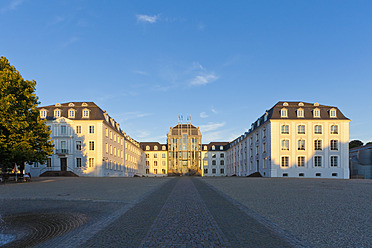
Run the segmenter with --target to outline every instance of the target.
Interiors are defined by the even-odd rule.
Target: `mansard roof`
[[[167,151],[167,145],[165,144],[161,144],[158,142],[140,142],[140,146],[143,151],[155,151],[155,146],[157,146],[157,151]],[[162,147],[165,146],[166,150],[163,150]],[[146,147],[149,147],[149,150],[146,149]]]
[[[183,133],[187,133],[188,128],[190,131],[189,135],[201,135],[199,128],[198,128],[191,124],[180,124],[180,123],[173,127],[173,128],[171,127],[169,132],[168,135],[182,135]]]
[[[317,119],[328,120],[332,119],[333,120],[350,120],[346,118],[338,108],[334,106],[322,105],[315,103],[311,103],[299,102],[295,101],[291,102],[280,101],[274,105],[271,109],[267,111],[268,115],[268,119],[283,119],[281,116],[281,109],[286,108],[288,111],[288,117],[285,119],[299,119],[297,116],[297,109],[304,109],[304,116],[302,119],[310,120],[308,119],[314,119],[313,114],[314,109],[320,109],[320,118],[315,118]],[[330,117],[329,111],[335,108],[337,117]]]
[[[67,102],[69,103],[64,103],[52,105],[38,107],[39,111],[44,109],[47,110],[46,116],[45,120],[55,120],[54,114],[54,110],[61,109],[61,116],[59,117],[64,117],[70,119],[68,115],[68,109],[75,109],[75,117],[71,120],[100,120],[104,121],[104,123],[120,133],[120,134],[124,134],[120,128],[120,125],[115,124],[119,124],[112,118],[103,110],[99,107],[93,102]],[[84,109],[89,109],[89,117],[82,117],[82,113]],[[107,122],[106,116],[109,118]]]
[[[229,147],[229,143],[231,142],[211,142],[208,144],[203,144],[202,147],[202,151],[206,151],[204,149],[205,146],[207,146],[207,150],[210,151],[226,151]],[[215,146],[215,150],[212,149],[213,146]],[[223,149],[221,150],[220,148],[222,145]]]

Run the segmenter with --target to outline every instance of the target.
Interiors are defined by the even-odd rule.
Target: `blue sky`
[[[372,1],[351,0],[273,1],[138,1],[54,0],[3,0],[0,4],[0,54],[7,57],[26,79],[37,81],[37,92],[42,105],[78,101],[94,101],[120,123],[123,130],[138,141],[155,141],[164,142],[170,127],[176,125],[179,114],[191,114],[193,125],[200,126],[203,136],[203,142],[218,141],[230,141],[244,133],[257,118],[279,101],[302,101],[337,106],[350,120],[350,139],[359,139],[365,142],[372,141],[371,93],[372,89]]]

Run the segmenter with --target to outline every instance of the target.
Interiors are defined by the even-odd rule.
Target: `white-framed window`
[[[305,165],[305,156],[298,156],[297,159],[297,166],[300,167],[304,167]]]
[[[154,158],[158,158],[158,154],[156,153],[154,153]]]
[[[89,150],[94,151],[95,150],[95,146],[94,141],[89,141]]]
[[[107,142],[106,145],[106,153],[109,153],[109,146]]]
[[[82,149],[82,142],[80,141],[76,141],[76,150],[81,151]]]
[[[257,144],[256,149],[256,155],[260,154],[259,153],[259,146]]]
[[[92,134],[94,133],[94,125],[90,125],[89,128],[89,133]]]
[[[316,118],[320,118],[320,110],[317,108],[313,110],[313,117]]]
[[[82,163],[81,162],[81,158],[76,158],[76,167],[79,168],[80,168]]]
[[[214,153],[212,153],[212,158],[216,158],[216,154]]]
[[[154,169],[154,174],[157,174],[157,169]]]
[[[322,125],[315,125],[314,128],[314,133],[317,134],[322,134]]]
[[[69,109],[68,113],[68,117],[71,118],[75,118],[75,110],[73,109]]]
[[[330,156],[330,166],[333,167],[338,167],[338,156]]]
[[[158,146],[154,146],[154,150],[158,150]]]
[[[214,167],[212,170],[212,174],[216,174],[216,169]]]
[[[299,140],[298,141],[298,150],[305,150],[305,140],[301,139]]]
[[[166,146],[162,146],[162,150],[166,150]]]
[[[46,112],[47,114],[46,110],[41,110],[40,113],[40,118],[44,119],[45,117],[46,119]]]
[[[215,146],[213,144],[212,149],[213,150],[215,150]]]
[[[61,141],[61,147],[62,153],[66,153],[67,151],[67,145],[66,141]]]
[[[158,165],[157,161],[154,161],[154,166],[157,166]]]
[[[220,146],[220,150],[223,150],[223,146]]]
[[[287,118],[288,117],[288,113],[287,109],[283,108],[282,110],[281,108],[281,117],[283,118]]]
[[[331,125],[330,128],[330,133],[333,134],[338,134],[338,125]]]
[[[212,160],[212,165],[216,165],[216,160]]]
[[[330,118],[336,118],[337,116],[336,112],[337,114],[336,109],[331,109],[329,113],[330,113]]]
[[[110,153],[112,156],[113,152],[113,148],[111,144],[110,146]]]
[[[297,117],[299,118],[303,118],[304,116],[304,110],[301,108],[297,110]]]
[[[289,125],[282,125],[281,128],[281,134],[289,134]]]
[[[289,156],[282,156],[281,159],[281,167],[289,167]]]
[[[105,134],[107,138],[109,136],[108,132],[108,128],[105,128]]]
[[[87,109],[83,109],[82,113],[82,117],[85,118],[89,118],[89,110]]]
[[[61,127],[60,131],[61,129],[61,134],[64,135],[68,134],[67,133],[67,129],[66,125],[62,125],[59,127]]]
[[[166,165],[166,161],[162,161],[162,166],[165,166]]]
[[[322,167],[322,156],[314,156],[314,167]]]
[[[281,143],[281,150],[287,150],[288,152],[289,148],[289,140],[285,139],[286,140],[282,140]]]
[[[94,158],[89,158],[89,167],[91,167],[91,168],[95,166],[95,163]]]
[[[331,140],[330,143],[330,150],[335,151],[339,150],[338,149],[338,140]]]
[[[82,128],[79,124],[79,126],[76,126],[76,132],[77,134],[81,134],[82,130]]]
[[[146,150],[150,150],[150,146],[146,146]]]
[[[166,158],[166,154],[164,153],[162,153],[162,158]]]
[[[54,110],[54,118],[58,118],[61,117],[61,112],[58,108],[57,110]]]
[[[224,165],[224,160],[220,160],[220,165]]]
[[[220,170],[220,174],[224,174],[224,168],[221,168]]]
[[[47,161],[46,167],[51,167],[51,158],[48,158]]]
[[[314,140],[314,150],[322,150],[322,140]]]
[[[305,134],[305,125],[298,125],[297,130],[298,134]]]

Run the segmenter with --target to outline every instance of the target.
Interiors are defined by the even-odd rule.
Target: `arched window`
[[[282,125],[281,128],[281,133],[284,134],[289,134],[289,125]]]
[[[54,111],[54,118],[57,118],[61,117],[61,110],[57,109],[55,110]]]
[[[316,118],[320,118],[320,110],[317,108],[313,110],[313,117]]]
[[[304,116],[304,110],[301,108],[297,110],[297,117],[299,118],[303,118]]]
[[[337,109],[331,109],[329,112],[330,118],[336,118],[337,117],[336,110]]]
[[[283,118],[287,118],[288,117],[288,113],[287,109],[283,108],[282,110],[281,108],[281,117]]]
[[[331,125],[330,129],[330,133],[333,134],[338,134],[338,125]]]

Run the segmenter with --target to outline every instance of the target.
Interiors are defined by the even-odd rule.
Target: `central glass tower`
[[[196,175],[201,174],[201,158],[202,140],[202,136],[199,127],[195,127],[190,123],[183,124],[179,123],[175,126],[170,128],[168,135],[168,174],[181,175]]]

